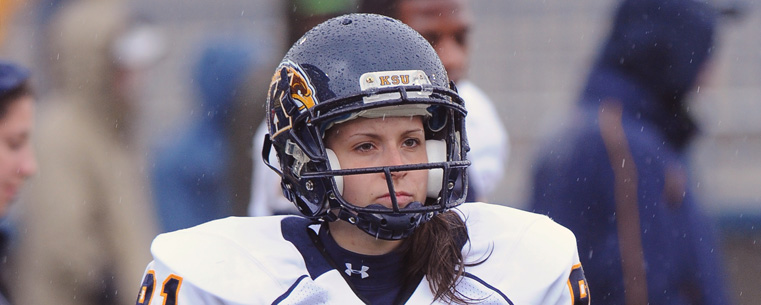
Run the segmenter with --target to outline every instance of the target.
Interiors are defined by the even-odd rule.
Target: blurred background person
[[[151,161],[151,180],[153,197],[158,210],[162,231],[166,232],[189,227],[211,220],[234,215],[233,169],[242,165],[233,156],[233,139],[231,134],[237,103],[244,98],[248,100],[253,99],[244,88],[250,80],[251,71],[260,64],[256,62],[256,50],[241,37],[207,38],[201,47],[201,51],[192,75],[192,82],[197,90],[197,115],[186,124],[158,139]]]
[[[508,133],[493,102],[486,94],[467,78],[468,74],[471,48],[471,33],[474,19],[468,0],[385,0],[381,1],[361,0],[359,6],[359,12],[382,14],[398,19],[413,28],[429,41],[438,53],[450,79],[454,82],[465,103],[468,112],[466,120],[466,131],[470,146],[468,158],[472,163],[468,170],[469,176],[468,201],[490,201],[491,195],[502,181],[509,156],[509,140]]]
[[[22,0],[0,0],[0,46],[5,38],[7,31],[8,26],[9,28],[10,21],[16,10],[18,5],[22,4]]]
[[[130,11],[118,1],[66,1],[56,13],[49,29],[50,49],[54,86],[49,99],[42,105],[37,135],[40,172],[32,181],[20,213],[19,244],[13,258],[17,279],[12,282],[18,304],[133,304],[133,287],[140,278],[142,267],[150,257],[148,249],[152,238],[157,233],[154,210],[148,199],[140,153],[134,143],[135,95],[139,90],[140,70],[153,62],[155,53],[130,52],[138,49],[130,41]]]
[[[15,201],[25,180],[36,172],[37,166],[32,147],[31,138],[34,127],[35,100],[29,80],[30,72],[26,69],[8,61],[0,60],[0,187],[0,221],[5,222],[10,204]],[[10,304],[9,299],[7,282],[11,280],[6,262],[8,248],[12,242],[12,234],[7,227],[3,226],[0,230],[0,255],[2,259],[0,265],[0,305]]]
[[[593,66],[570,120],[560,125],[562,129],[541,147],[534,168],[532,207],[534,211],[547,214],[559,223],[571,229],[577,236],[581,261],[588,279],[593,303],[612,304],[732,304],[725,290],[723,269],[711,222],[704,216],[694,197],[687,159],[689,144],[698,132],[687,103],[715,51],[717,11],[705,3],[689,0],[627,0],[622,2],[616,12],[612,28]]]

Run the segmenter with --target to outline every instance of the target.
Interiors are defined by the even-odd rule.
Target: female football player
[[[30,138],[34,123],[34,109],[35,99],[28,83],[29,73],[26,69],[5,61],[0,61],[0,216],[5,216],[8,206],[16,197],[25,180],[36,172],[37,166],[34,156]]]
[[[284,195],[296,205],[303,217],[281,216],[254,218],[229,218],[158,236],[151,249],[155,259],[147,268],[136,304],[484,304],[578,304],[588,302],[589,296],[572,233],[545,217],[497,205],[463,202],[467,192],[468,141],[464,128],[465,108],[433,48],[422,36],[397,20],[378,15],[354,14],[334,18],[312,29],[293,45],[274,73],[267,97],[269,133],[264,139],[263,160],[268,160],[273,147],[280,163],[269,165],[281,176]]]

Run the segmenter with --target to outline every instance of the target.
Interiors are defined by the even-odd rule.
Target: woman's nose
[[[385,166],[395,166],[407,164],[400,150],[398,149],[392,149],[387,151],[385,161]],[[398,178],[402,177],[406,175],[406,171],[402,172],[398,171],[392,171],[391,174],[393,177]]]

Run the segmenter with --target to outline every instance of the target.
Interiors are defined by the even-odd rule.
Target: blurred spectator
[[[0,0],[0,46],[4,40],[9,22],[14,14],[18,5],[22,3],[20,0]]]
[[[534,168],[533,210],[546,214],[575,233],[578,239],[579,251],[592,294],[592,303],[613,304],[731,304],[725,291],[723,273],[712,227],[692,195],[686,152],[697,129],[690,115],[687,101],[714,52],[715,10],[702,2],[690,0],[626,0],[618,7],[611,32],[589,74],[587,82],[570,120],[557,126],[561,130],[542,146]]]
[[[399,19],[417,31],[431,43],[438,53],[450,79],[454,82],[465,103],[468,113],[466,120],[466,130],[471,150],[468,154],[468,158],[472,163],[469,169],[469,182],[468,201],[489,201],[491,193],[498,187],[502,180],[509,155],[509,136],[493,103],[485,93],[467,79],[470,49],[470,33],[472,29],[473,17],[467,0],[386,0],[380,1],[362,0],[359,7],[360,12],[378,13]]]
[[[191,122],[189,126],[184,126],[179,134],[175,133],[161,139],[152,162],[152,189],[163,231],[172,231],[197,225],[207,221],[233,215],[232,168],[240,165],[231,158],[232,151],[231,134],[230,130],[237,100],[246,93],[243,89],[255,63],[253,46],[244,43],[242,39],[213,39],[205,42],[193,76],[193,81],[197,88],[200,117]]]
[[[34,125],[34,114],[35,100],[29,82],[29,71],[12,63],[0,60],[0,184],[2,188],[0,195],[0,219],[4,219],[8,212],[9,205],[16,199],[17,195],[25,180],[36,172],[37,167],[30,139]],[[6,266],[7,249],[11,241],[11,234],[5,227],[0,232],[0,255],[3,259],[0,268],[2,275],[0,279],[0,305],[9,304],[7,281],[9,275]]]
[[[21,208],[20,244],[14,257],[17,279],[13,284],[19,304],[134,304],[134,295],[130,293],[140,278],[144,262],[150,259],[149,248],[151,240],[156,233],[155,212],[147,197],[145,183],[131,125],[136,105],[133,94],[139,90],[140,71],[155,60],[150,52],[132,52],[147,49],[131,44],[146,40],[134,38],[129,26],[129,10],[118,1],[67,1],[55,15],[48,33],[51,40],[54,88],[50,98],[41,110],[37,135],[40,172],[30,183],[30,189]]]

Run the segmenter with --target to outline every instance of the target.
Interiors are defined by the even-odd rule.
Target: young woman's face
[[[8,205],[16,196],[24,181],[30,176],[35,173],[37,166],[34,156],[30,138],[34,122],[34,99],[30,96],[24,96],[9,104],[7,111],[4,117],[0,119],[0,216],[5,215]]]
[[[406,164],[427,163],[427,157],[422,119],[419,115],[412,117],[358,118],[338,125],[330,129],[326,137],[326,145],[335,152],[342,169],[401,165]],[[344,176],[343,198],[356,206],[364,207],[376,203],[391,208],[392,202],[384,173]],[[397,200],[399,207],[403,208],[413,201],[424,202],[426,194],[428,170],[417,170],[402,172],[392,172],[392,178]]]

